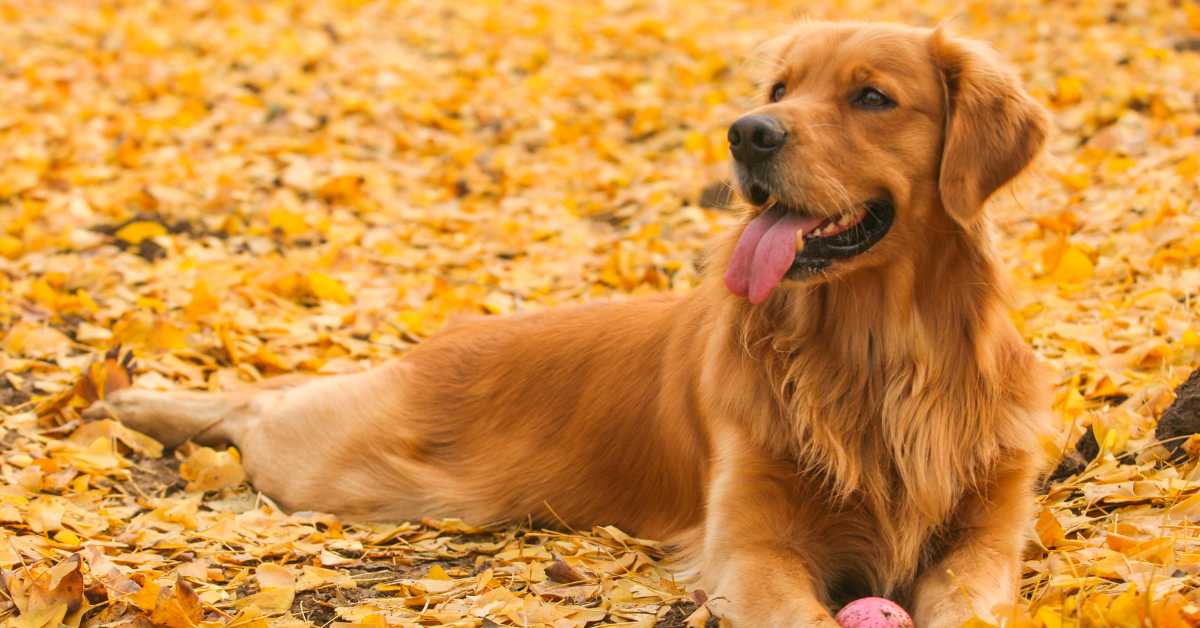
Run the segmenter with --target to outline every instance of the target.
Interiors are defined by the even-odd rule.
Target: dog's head
[[[1028,165],[1042,147],[1048,125],[1045,111],[1021,87],[1018,78],[985,46],[935,30],[857,23],[805,23],[770,44],[761,104],[737,120],[728,130],[736,184],[743,198],[754,206],[754,215],[737,240],[724,280],[731,291],[758,304],[782,281],[820,281],[895,262],[949,228],[974,229],[986,199]]]

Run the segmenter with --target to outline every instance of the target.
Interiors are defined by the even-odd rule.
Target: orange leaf
[[[178,577],[173,585],[161,590],[151,615],[151,620],[154,624],[166,626],[170,628],[194,628],[202,616],[202,608],[200,599],[186,580]]]

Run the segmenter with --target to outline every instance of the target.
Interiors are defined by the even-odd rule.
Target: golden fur
[[[808,210],[833,216],[883,192],[895,201],[897,221],[873,249],[808,280],[784,282],[759,306],[730,294],[719,280],[736,234],[717,248],[710,277],[690,294],[560,308],[532,314],[460,321],[398,360],[360,374],[318,379],[289,378],[226,394],[120,391],[100,407],[171,445],[186,439],[233,442],[242,450],[253,484],[287,508],[324,510],[363,520],[452,515],[480,522],[526,519],[546,524],[614,524],[640,535],[673,540],[725,615],[743,626],[834,625],[829,610],[859,595],[885,595],[905,604],[920,627],[951,626],[1013,600],[1048,406],[1042,371],[1008,320],[983,202],[1035,158],[1048,127],[1044,113],[986,47],[927,29],[853,23],[806,23],[771,44],[768,84],[784,82],[789,96],[755,109],[785,121],[796,140],[788,144],[781,190]],[[881,86],[901,104],[887,113],[847,109],[843,94],[866,81]]]

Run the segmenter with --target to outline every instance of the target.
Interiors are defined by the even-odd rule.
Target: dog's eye
[[[865,87],[858,91],[852,100],[853,105],[862,109],[879,110],[888,109],[893,107],[897,104],[880,90],[873,87]]]
[[[770,102],[779,102],[786,94],[786,86],[782,81],[773,85],[770,95]]]

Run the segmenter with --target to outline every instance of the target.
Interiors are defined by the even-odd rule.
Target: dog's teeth
[[[805,245],[805,240],[804,238],[805,234],[803,230],[796,230],[795,237],[795,253],[801,253]]]

